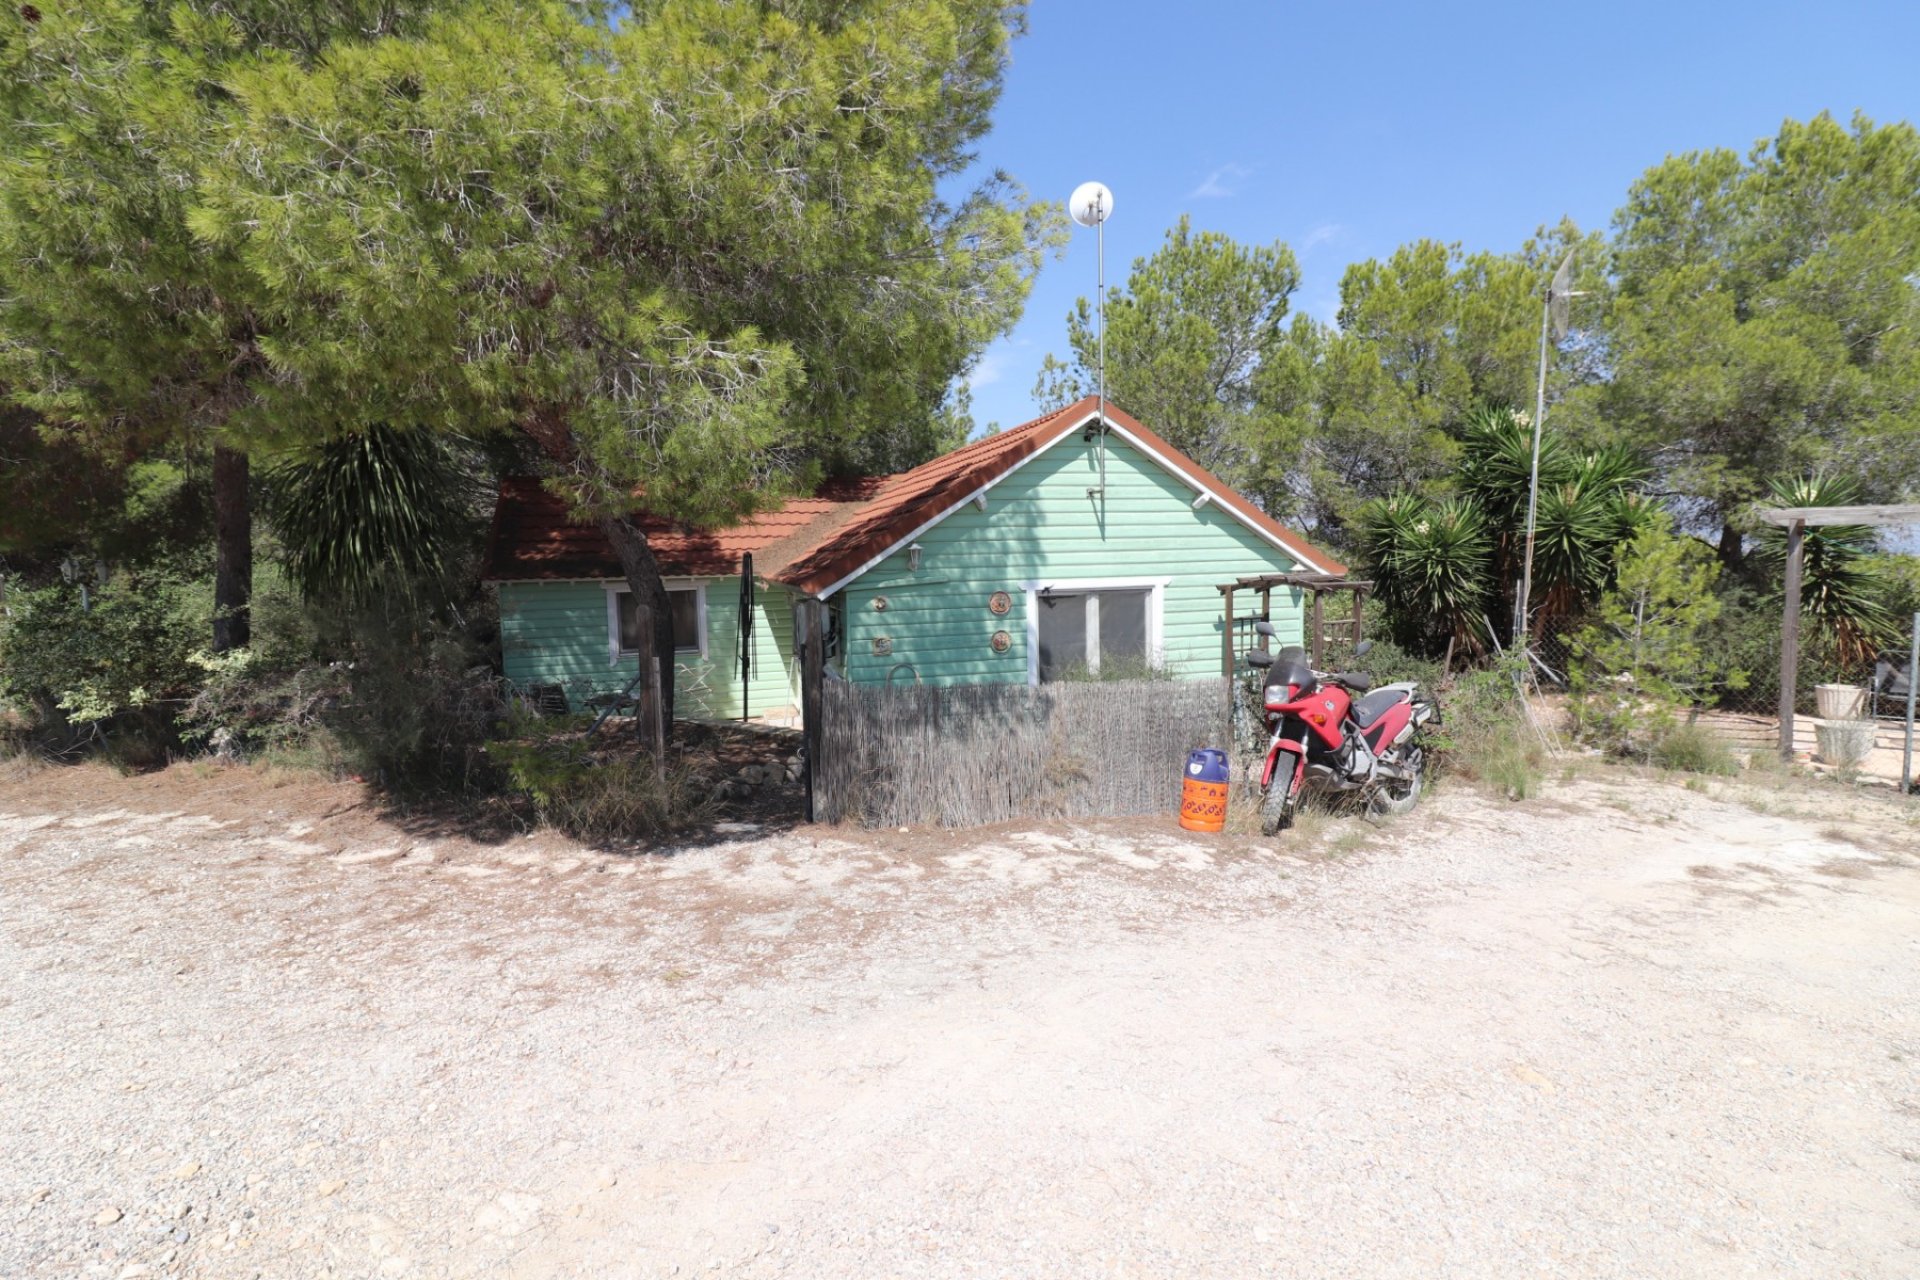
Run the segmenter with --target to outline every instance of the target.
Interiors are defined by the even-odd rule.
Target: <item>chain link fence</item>
[[[1904,641],[1871,653],[1841,654],[1817,635],[1804,637],[1793,682],[1793,751],[1795,758],[1846,772],[1899,783],[1905,765],[1912,631]],[[1763,628],[1750,621],[1730,625],[1710,636],[1711,655],[1721,671],[1696,708],[1698,720],[1741,751],[1778,751],[1780,742],[1782,642],[1778,620]],[[1579,616],[1540,619],[1533,645],[1539,677],[1551,688],[1566,689],[1581,658],[1579,636],[1587,621]]]

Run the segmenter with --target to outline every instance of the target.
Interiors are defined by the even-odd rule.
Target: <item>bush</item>
[[[196,690],[201,675],[191,659],[208,627],[210,592],[199,582],[160,569],[126,574],[82,598],[80,587],[64,585],[10,590],[6,617],[0,621],[0,698],[24,713],[34,729],[58,747],[70,747],[89,738],[118,745],[127,752],[125,763],[144,764],[163,758],[174,734],[174,714]]]
[[[1442,725],[1428,732],[1429,768],[1434,777],[1455,775],[1480,784],[1510,800],[1521,800],[1539,793],[1549,752],[1533,722],[1520,688],[1520,658],[1509,653],[1491,667],[1462,674],[1441,702]]]
[[[1739,763],[1725,741],[1710,729],[1693,721],[1671,726],[1653,741],[1650,753],[1651,762],[1659,768],[1701,774],[1729,776],[1739,772]]]
[[[402,793],[433,791],[466,795],[489,788],[493,779],[484,747],[507,715],[507,703],[501,683],[475,634],[486,630],[483,621],[425,615],[398,598],[389,606],[356,614],[350,626],[350,662],[336,665],[342,685],[337,704],[326,711],[326,723],[336,732],[355,769],[389,790]]]
[[[683,764],[670,763],[663,777],[648,759],[637,755],[595,754],[592,742],[578,735],[578,723],[560,732],[487,744],[485,754],[503,770],[512,789],[529,798],[542,821],[578,839],[593,841],[648,839],[686,830],[710,819],[717,805],[712,788]]]
[[[1706,629],[1720,617],[1722,605],[1714,590],[1720,569],[1700,543],[1674,535],[1662,525],[1648,525],[1621,551],[1616,584],[1600,601],[1593,621],[1575,637],[1571,708],[1576,732],[1611,754],[1646,760],[1656,742],[1674,729],[1680,709],[1697,704],[1720,685],[1744,687],[1745,673],[1729,669],[1724,648],[1709,643]]]

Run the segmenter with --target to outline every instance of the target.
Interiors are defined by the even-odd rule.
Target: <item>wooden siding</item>
[[[628,656],[617,667],[610,664],[605,583],[590,582],[503,582],[499,587],[504,675],[517,687],[557,682],[567,688],[570,703],[578,710],[589,695],[621,690],[635,675],[635,661]],[[707,581],[707,652],[705,658],[682,656],[676,664],[676,704],[680,718],[723,719],[740,715],[740,681],[738,673],[738,578],[723,578]],[[763,588],[757,596],[753,670],[749,710],[755,717],[798,706],[796,667],[792,661],[792,609],[789,595],[780,588]]]
[[[940,684],[1028,680],[1025,582],[1163,578],[1162,662],[1179,677],[1196,678],[1221,674],[1223,601],[1217,585],[1243,576],[1297,569],[1294,560],[1212,501],[1194,511],[1195,491],[1117,437],[1108,437],[1105,506],[1086,492],[1099,481],[1093,446],[1074,437],[1063,440],[988,490],[986,512],[969,503],[915,539],[922,549],[920,569],[911,572],[903,549],[846,585],[846,674],[857,682],[882,682],[895,664],[910,664],[895,679]],[[1275,591],[1273,616],[1283,644],[1302,642],[1302,592]],[[989,612],[988,600],[995,591],[1008,591],[1014,606],[1003,618]],[[1003,628],[1012,641],[1004,654],[993,653],[990,637]],[[1244,615],[1257,607],[1257,598],[1240,592],[1235,605]],[[883,636],[891,639],[890,655],[875,655],[874,640]],[[888,601],[884,612],[873,607],[880,595]]]

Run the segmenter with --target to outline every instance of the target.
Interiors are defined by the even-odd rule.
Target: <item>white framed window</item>
[[[681,658],[706,658],[708,650],[707,600],[706,583],[701,581],[668,579],[665,584],[673,618],[675,655]],[[633,657],[638,653],[636,620],[637,613],[630,590],[623,582],[606,584],[608,638],[610,663],[616,664],[624,657]]]
[[[1099,674],[1102,663],[1131,660],[1154,666],[1162,662],[1165,578],[1060,580],[1025,583],[1028,678],[1031,685],[1070,677],[1078,670]]]

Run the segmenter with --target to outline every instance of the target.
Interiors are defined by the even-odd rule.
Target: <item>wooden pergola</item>
[[[1762,509],[1757,513],[1764,522],[1786,528],[1788,541],[1786,561],[1779,714],[1779,748],[1782,758],[1791,758],[1793,751],[1795,706],[1797,690],[1802,577],[1804,566],[1804,533],[1807,526],[1858,525],[1882,526],[1920,524],[1920,505],[1865,505],[1857,506],[1782,508]]]
[[[1355,645],[1361,640],[1365,597],[1375,584],[1369,581],[1353,581],[1340,574],[1301,571],[1244,577],[1218,587],[1224,599],[1223,654],[1223,675],[1231,680],[1236,666],[1234,600],[1236,592],[1258,592],[1260,596],[1260,619],[1270,621],[1272,592],[1277,588],[1305,590],[1309,598],[1308,644],[1312,661],[1316,667],[1322,662],[1325,647],[1327,623],[1324,595],[1337,592],[1352,592],[1353,596],[1349,617],[1335,620],[1349,629],[1349,641]]]

